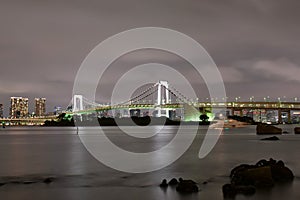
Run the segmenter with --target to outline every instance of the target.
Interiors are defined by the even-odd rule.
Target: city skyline
[[[5,117],[15,118],[19,118],[26,117],[27,115],[31,115],[33,114],[37,116],[42,116],[50,112],[54,111],[55,108],[54,108],[46,113],[46,98],[40,97],[36,97],[32,99],[34,101],[30,101],[31,99],[27,97],[15,96],[11,96],[5,105],[5,103],[0,102],[0,118]],[[17,111],[20,112],[17,117]]]
[[[114,34],[136,27],[155,26],[168,28],[183,32],[202,44],[215,61],[223,77],[228,96],[246,99],[253,95],[258,98],[269,96],[273,99],[286,96],[287,99],[298,98],[298,91],[296,86],[299,82],[298,74],[300,73],[299,45],[298,40],[300,29],[297,25],[300,14],[297,9],[298,1],[258,1],[254,0],[241,3],[235,0],[231,0],[224,3],[217,1],[193,1],[183,2],[178,0],[168,1],[140,1],[132,0],[122,3],[118,1],[78,1],[74,4],[64,0],[58,4],[54,1],[42,1],[37,6],[36,1],[6,1],[1,3],[0,11],[1,15],[0,21],[2,28],[0,39],[0,64],[1,68],[0,81],[0,103],[4,104],[4,113],[8,114],[7,107],[10,96],[26,96],[30,99],[40,96],[47,98],[47,110],[51,111],[57,104],[65,108],[71,100],[73,83],[77,71],[81,63],[88,53],[99,43]],[[103,81],[103,89],[98,97],[99,101],[106,101],[105,97],[109,96],[113,77],[124,66],[132,66],[142,59],[149,61],[153,54],[148,52],[141,53],[126,56],[115,63],[110,73]],[[184,68],[174,57],[154,55],[155,60],[164,61],[169,64]],[[201,90],[205,90],[205,84],[201,81],[191,78],[191,82],[196,82]],[[31,104],[28,110],[33,110],[35,105]],[[137,8],[131,5],[138,5]]]

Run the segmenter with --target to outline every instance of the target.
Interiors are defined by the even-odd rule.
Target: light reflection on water
[[[276,186],[270,191],[258,191],[256,195],[249,197],[239,196],[235,199],[299,199],[300,195],[299,186],[299,175],[300,171],[299,154],[300,135],[293,135],[293,125],[282,125],[283,129],[291,133],[280,136],[280,141],[260,141],[261,136],[255,135],[255,126],[226,130],[211,153],[202,160],[197,157],[206,128],[202,126],[193,144],[181,158],[171,165],[161,170],[145,174],[129,174],[115,171],[103,165],[97,161],[89,154],[81,143],[75,128],[44,128],[40,127],[18,128],[9,127],[0,131],[0,181],[27,180],[35,177],[56,176],[55,181],[49,185],[38,183],[26,185],[10,183],[0,187],[0,193],[1,199],[47,199],[93,199],[97,198],[105,199],[222,199],[221,185],[229,181],[228,175],[233,167],[241,163],[254,163],[262,158],[269,158],[282,159],[293,171],[296,177],[292,185]],[[115,143],[135,151],[145,151],[159,148],[168,142],[176,131],[176,127],[166,126],[160,136],[146,139],[139,138],[137,143],[125,137],[116,127],[103,127]],[[157,186],[163,178],[169,179],[173,177],[181,177],[194,180],[198,183],[201,190],[198,194],[180,196],[173,187],[163,190]],[[209,181],[205,186],[202,181]]]

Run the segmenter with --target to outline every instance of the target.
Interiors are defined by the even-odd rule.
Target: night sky
[[[300,1],[294,0],[228,0],[224,1],[210,0],[81,0],[0,0],[0,68],[0,103],[4,103],[6,116],[8,112],[10,96],[20,96],[29,97],[31,110],[32,111],[34,97],[47,97],[47,111],[52,111],[55,105],[67,106],[71,100],[73,83],[77,71],[86,55],[99,43],[108,37],[128,29],[151,26],[169,28],[185,33],[202,44],[214,60],[222,74],[225,83],[227,95],[231,97],[239,96],[247,101],[251,95],[261,99],[266,96],[276,99],[284,96],[288,99],[299,98],[300,64],[300,28],[299,24],[300,16]],[[123,62],[118,62],[121,68]],[[128,58],[136,59],[132,55]],[[113,69],[118,70],[118,66]]]

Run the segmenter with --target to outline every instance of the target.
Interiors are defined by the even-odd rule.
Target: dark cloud
[[[228,96],[263,96],[268,91],[274,98],[278,96],[298,96],[298,88],[299,82],[297,78],[300,62],[299,53],[300,45],[299,41],[300,31],[299,23],[300,15],[298,10],[300,2],[296,0],[249,0],[245,1],[235,0],[222,1],[212,0],[167,0],[163,1],[155,0],[112,0],[108,1],[90,0],[26,0],[0,0],[0,65],[1,69],[0,78],[0,102],[5,104],[7,111],[10,96],[16,96],[20,95],[32,98],[36,96],[47,97],[48,101],[48,110],[50,110],[57,104],[67,105],[71,97],[73,81],[80,64],[90,50],[100,42],[112,35],[131,28],[149,26],[158,26],[178,30],[192,37],[204,46],[218,65],[224,77]]]

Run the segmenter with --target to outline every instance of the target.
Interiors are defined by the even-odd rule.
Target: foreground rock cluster
[[[295,135],[296,134],[300,134],[300,127],[295,127],[294,130]]]
[[[256,133],[259,135],[270,135],[268,134],[274,135],[278,135],[282,134],[282,129],[274,126],[272,125],[264,124],[260,123],[262,124],[258,124],[256,128]]]
[[[261,123],[259,123],[258,125],[257,123],[256,131],[257,135],[279,135],[284,133],[285,134],[289,133],[286,131],[282,131],[282,129],[274,126],[272,125],[265,124]],[[295,127],[294,129],[294,133],[296,134],[300,134],[300,127]]]
[[[171,186],[176,187],[176,191],[180,192],[181,193],[192,193],[200,191],[196,183],[192,180],[185,180],[181,178],[180,177],[178,181],[176,178],[172,178],[168,183],[166,179],[163,179],[162,184],[161,182],[160,187],[164,188],[168,188],[166,187]]]
[[[230,184],[225,184],[222,189],[224,198],[234,198],[238,194],[250,195],[255,193],[256,189],[267,188],[273,187],[275,183],[280,182],[288,182],[293,180],[294,176],[291,170],[285,166],[284,161],[277,161],[271,158],[269,161],[263,159],[258,162],[254,165],[243,164],[236,167],[231,171],[230,177],[231,181]]]

